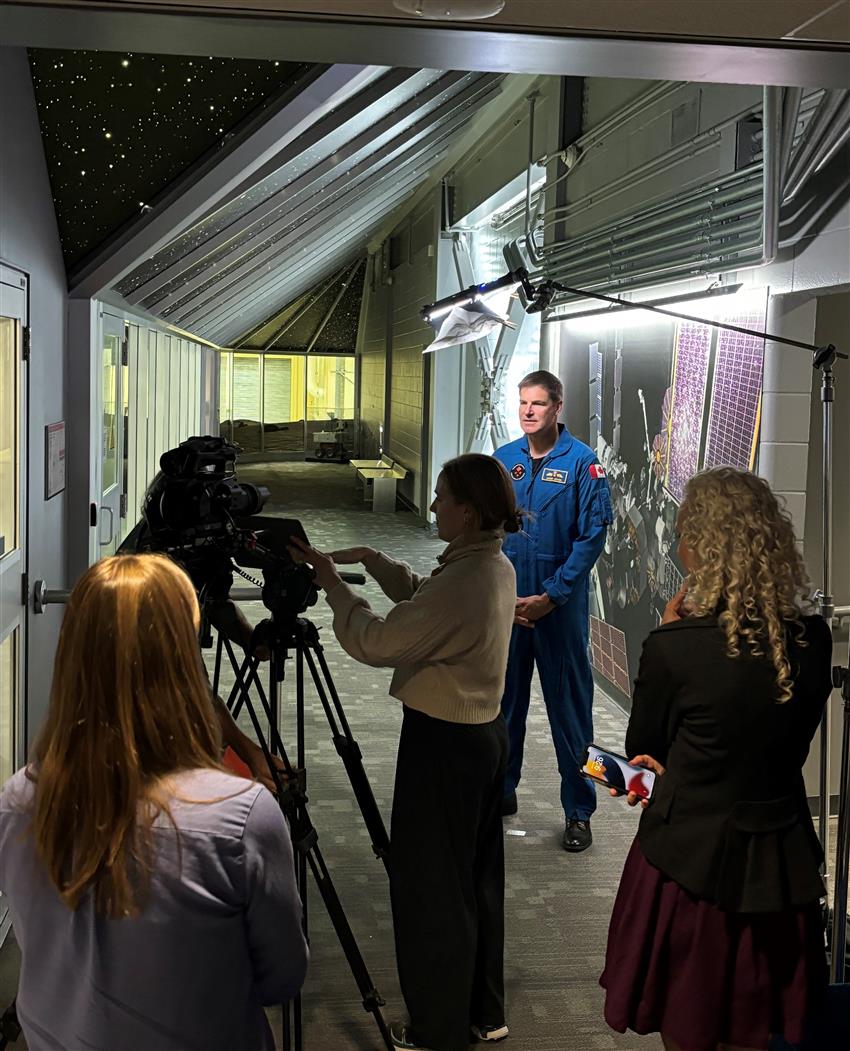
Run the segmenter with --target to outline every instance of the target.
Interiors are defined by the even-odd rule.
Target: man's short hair
[[[552,373],[544,370],[540,370],[527,374],[519,383],[519,391],[526,387],[537,386],[544,388],[553,402],[563,402],[563,386],[560,380]]]

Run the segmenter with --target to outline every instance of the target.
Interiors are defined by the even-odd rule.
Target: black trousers
[[[490,724],[470,725],[445,722],[405,707],[398,755],[391,825],[391,892],[399,978],[415,1038],[433,1051],[467,1051],[470,1025],[497,1026],[504,1023],[503,951],[504,947],[504,850],[501,811],[504,774],[507,762],[507,731],[501,714]]]

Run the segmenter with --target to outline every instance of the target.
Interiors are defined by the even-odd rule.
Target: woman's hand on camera
[[[651,756],[644,754],[634,756],[629,762],[630,766],[648,769],[654,772],[658,776],[662,776],[665,772],[665,767]],[[626,797],[627,804],[632,807],[640,803],[644,810],[649,804],[650,800],[641,797],[633,792],[629,792]],[[614,789],[610,789],[609,794],[614,797],[622,795],[622,793]]]
[[[357,546],[333,551],[327,554],[333,561],[336,565],[349,565],[361,563],[376,553],[375,549],[365,546]]]
[[[313,567],[313,579],[317,586],[330,591],[341,579],[335,569],[334,560],[331,556],[311,547],[296,537],[290,537],[289,554],[296,563],[307,563]]]

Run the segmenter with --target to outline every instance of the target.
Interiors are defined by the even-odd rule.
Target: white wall
[[[65,536],[67,492],[44,500],[44,429],[47,424],[67,418],[69,432],[73,426],[72,406],[66,402],[66,279],[27,58],[25,49],[0,47],[0,259],[29,274],[32,353],[29,369],[28,473],[29,478],[28,559],[30,583],[39,577],[55,588],[66,584],[66,547]],[[29,660],[26,719],[28,735],[31,739],[46,710],[51,676],[51,666],[62,614],[61,607],[51,606],[44,615],[29,615],[27,625]]]

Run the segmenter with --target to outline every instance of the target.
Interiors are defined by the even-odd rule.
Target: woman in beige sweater
[[[471,453],[446,462],[437,482],[433,510],[440,539],[449,542],[430,577],[420,577],[407,566],[365,546],[326,554],[301,546],[302,556],[312,564],[334,614],[334,631],[345,651],[364,664],[395,669],[389,692],[405,705],[396,772],[391,829],[391,891],[400,982],[411,1022],[392,1028],[396,1048],[435,1051],[466,1051],[471,1035],[489,1042],[507,1037],[503,996],[504,868],[501,805],[508,739],[500,710],[516,597],[515,572],[501,550],[501,535],[521,528],[512,485],[503,465],[491,457]],[[340,579],[334,564],[362,563],[396,605],[382,618]]]

